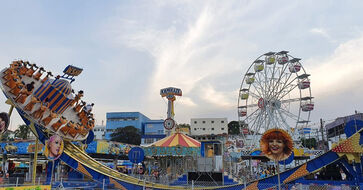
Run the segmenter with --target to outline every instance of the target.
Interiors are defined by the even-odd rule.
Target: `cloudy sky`
[[[60,74],[66,66],[70,64],[83,68],[83,73],[76,78],[73,88],[86,91],[84,100],[95,103],[94,111],[99,125],[105,118],[106,112],[138,111],[153,119],[166,119],[167,101],[159,96],[159,89],[171,86],[181,88],[184,96],[177,98],[175,106],[176,119],[178,123],[190,123],[190,118],[211,117],[227,117],[229,121],[237,119],[237,105],[238,93],[243,77],[253,60],[266,52],[288,50],[292,56],[302,58],[302,63],[307,73],[311,74],[312,94],[315,98],[315,109],[312,113],[311,121],[316,124],[319,119],[329,120],[363,110],[363,52],[363,1],[278,1],[259,0],[195,1],[157,1],[147,0],[117,1],[10,1],[0,1],[0,63],[1,69],[7,66],[13,59],[21,59],[36,63],[55,73]],[[12,118],[11,129],[15,129],[21,122],[18,115],[14,114]],[[0,96],[0,111],[7,111],[10,107],[4,103],[5,97]]]

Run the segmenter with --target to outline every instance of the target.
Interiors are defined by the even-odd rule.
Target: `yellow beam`
[[[33,166],[32,179],[32,184],[34,184],[35,186],[36,174],[37,161],[38,149],[38,143],[39,141],[37,137],[36,139],[35,147],[34,156]],[[33,125],[33,123],[30,124]]]
[[[10,105],[11,106],[8,113],[9,117],[10,117],[13,111],[14,105],[10,99],[7,99],[5,103]]]

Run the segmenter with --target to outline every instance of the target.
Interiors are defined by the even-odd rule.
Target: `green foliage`
[[[240,134],[240,129],[239,122],[237,121],[232,121],[228,123],[228,134],[232,135],[236,135]]]
[[[19,124],[18,129],[16,129],[14,133],[15,133],[15,137],[18,138],[20,138],[26,140],[29,136],[30,132],[30,128],[27,125],[23,124],[24,125],[20,125]]]
[[[0,142],[1,141],[13,141],[14,139],[9,137],[11,132],[8,130],[6,132],[2,134]]]
[[[190,125],[188,124],[178,124],[178,127],[181,128],[188,128],[190,131]]]
[[[301,139],[302,143],[303,146],[308,148],[312,148],[316,149],[317,147],[317,142],[315,138],[303,139],[305,138]]]
[[[136,145],[140,145],[141,143],[141,131],[133,126],[127,126],[125,127],[121,127],[117,129],[116,130],[116,131],[111,134],[111,141],[115,141],[123,143],[131,144]]]

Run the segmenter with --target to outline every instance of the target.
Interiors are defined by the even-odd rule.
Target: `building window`
[[[146,138],[145,140],[145,144],[150,144],[154,142],[154,139],[152,138]]]
[[[224,130],[224,128],[221,128],[221,130]]]
[[[197,128],[194,128],[194,130],[197,130]]]
[[[205,130],[205,128],[202,129]]]
[[[211,121],[211,123],[214,123],[214,121]]]
[[[202,121],[202,123],[205,123],[205,121]]]
[[[122,118],[107,118],[107,121],[135,121],[139,119],[136,117],[124,117]]]
[[[211,128],[211,130],[214,130],[214,128]]]
[[[221,122],[222,123],[224,123],[223,119]]]
[[[197,121],[194,121],[194,124],[197,124]]]

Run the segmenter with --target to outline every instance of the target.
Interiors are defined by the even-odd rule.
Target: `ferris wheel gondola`
[[[278,52],[269,52],[260,56],[251,64],[243,78],[240,88],[238,102],[238,117],[242,128],[245,145],[245,149],[250,150],[257,148],[260,135],[269,129],[274,128],[281,128],[292,134],[295,128],[306,127],[309,122],[310,117],[310,113],[314,108],[313,98],[311,95],[311,89],[309,77],[301,63],[301,59],[292,57],[287,50]]]

